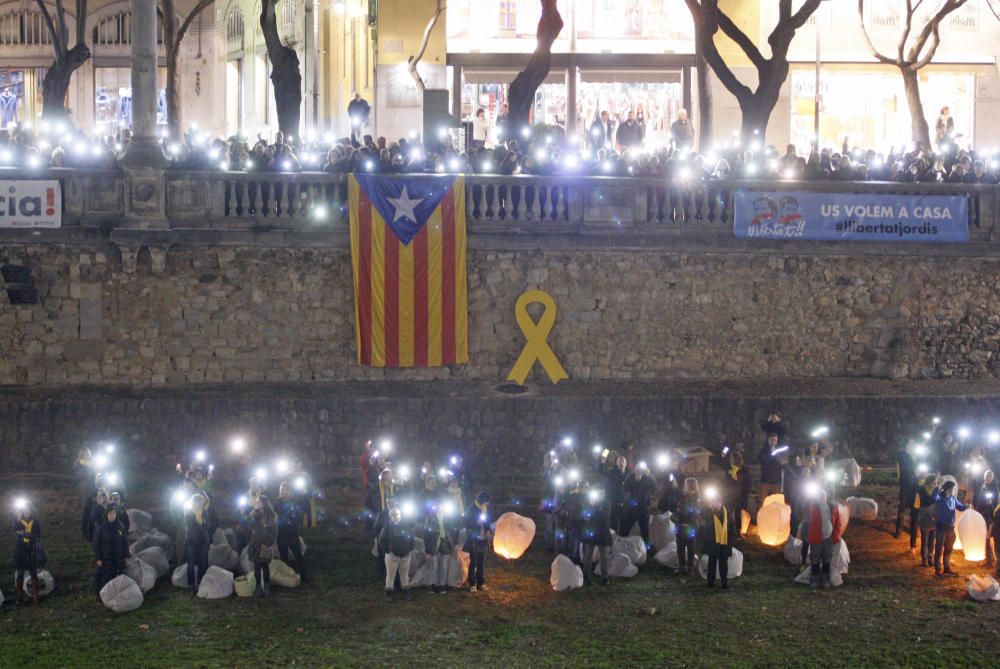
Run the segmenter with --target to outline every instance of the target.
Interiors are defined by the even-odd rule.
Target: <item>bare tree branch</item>
[[[59,34],[53,22],[53,20],[45,4],[44,0],[35,0],[38,6],[49,33],[50,39],[56,54],[56,59],[65,58],[65,46],[59,38]]]
[[[442,0],[437,0],[435,12],[426,26],[417,53],[408,59],[407,68],[419,91],[423,93],[425,89],[425,84],[422,77],[419,73],[417,66],[427,49],[432,32],[446,8]]]
[[[875,46],[870,36],[864,20],[864,0],[858,0],[858,11],[860,28],[870,52],[877,61],[884,64],[888,64],[899,65],[902,61],[902,55],[897,59],[892,59],[882,54]]]
[[[754,42],[724,13],[720,12],[718,16],[718,25],[722,32],[735,42],[747,56],[750,60],[754,67],[759,68],[766,66],[766,60]]]
[[[76,45],[85,45],[86,41],[86,18],[88,14],[88,4],[87,0],[76,0]]]

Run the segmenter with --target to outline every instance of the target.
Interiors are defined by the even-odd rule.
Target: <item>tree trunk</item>
[[[178,83],[178,61],[179,43],[172,47],[168,44],[166,50],[166,77],[165,88],[167,123],[167,129],[170,137],[174,139],[181,137],[182,131],[180,113],[180,105]]]
[[[263,0],[261,9],[260,24],[265,40],[268,56],[272,69],[270,77],[273,86],[279,129],[286,137],[298,137],[299,133],[302,98],[302,81],[298,56],[294,50],[282,44],[278,34],[275,7],[278,0]]]
[[[769,120],[775,104],[759,94],[755,94],[740,103],[742,118],[741,136],[744,145],[748,145],[756,140],[763,145]]]
[[[67,52],[65,58],[56,58],[46,72],[42,85],[43,101],[42,117],[51,120],[61,120],[69,117],[65,102],[71,78],[74,72],[91,57],[90,50],[83,44],[78,44]]]
[[[510,85],[508,93],[508,127],[514,130],[528,126],[530,114],[537,89],[549,74],[551,62],[551,47],[564,25],[563,21],[556,6],[556,0],[542,0],[542,13],[536,33],[538,44],[527,66],[516,77]]]
[[[704,152],[711,146],[713,133],[713,105],[709,67],[701,50],[701,39],[696,32],[696,76],[698,91],[698,116],[697,120],[699,131],[699,151]]]
[[[901,70],[907,102],[911,117],[911,132],[913,141],[922,144],[928,148],[932,147],[929,131],[929,125],[925,116],[919,89],[918,72],[910,67],[902,67]]]

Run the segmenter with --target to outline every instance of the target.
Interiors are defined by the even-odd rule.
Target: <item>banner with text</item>
[[[0,180],[0,228],[57,228],[61,226],[61,193],[59,180],[22,180],[10,181]]]
[[[737,191],[734,196],[734,233],[737,238],[790,240],[853,241],[955,242],[968,241],[968,199],[962,196],[788,192]]]

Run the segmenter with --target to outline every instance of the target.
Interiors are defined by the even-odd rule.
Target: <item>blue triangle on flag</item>
[[[402,244],[406,247],[420,231],[453,185],[455,179],[455,175],[431,176],[385,176],[370,174],[356,174],[357,181],[374,207]],[[465,206],[463,202],[455,206]]]

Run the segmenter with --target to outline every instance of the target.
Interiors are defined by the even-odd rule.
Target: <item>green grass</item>
[[[75,524],[67,521],[63,527],[47,524],[47,547],[59,590],[39,607],[13,608],[8,603],[0,613],[0,667],[382,667],[660,667],[935,666],[960,660],[963,665],[993,666],[1000,648],[1000,603],[977,605],[966,598],[964,579],[938,581],[918,567],[905,542],[892,540],[885,523],[852,523],[846,536],[853,560],[844,588],[820,592],[790,583],[795,569],[783,561],[780,550],[763,547],[754,538],[745,542],[745,573],[728,592],[708,589],[700,578],[682,579],[649,563],[635,579],[563,594],[553,592],[548,583],[550,557],[536,546],[517,563],[490,557],[486,570],[490,591],[475,595],[458,591],[444,596],[418,591],[412,601],[383,602],[377,567],[358,528],[329,525],[308,532],[310,581],[297,590],[277,590],[270,600],[201,601],[162,580],[136,612],[115,615],[99,604],[88,583],[89,551],[75,538]],[[977,571],[958,557],[955,564],[964,575]],[[890,498],[890,490],[867,493]]]

